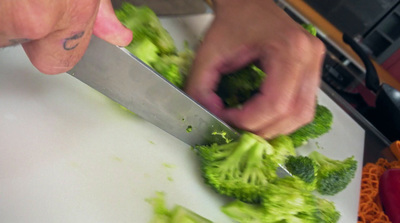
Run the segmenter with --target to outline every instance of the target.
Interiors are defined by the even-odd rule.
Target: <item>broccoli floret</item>
[[[149,223],[211,223],[211,221],[180,205],[175,205],[173,209],[169,210],[166,205],[165,198],[165,192],[157,192],[155,197],[146,200],[153,206],[153,210],[154,214],[152,219]]]
[[[177,51],[174,41],[168,32],[162,26],[161,22],[153,11],[149,8],[145,6],[138,7],[126,2],[122,4],[121,8],[116,10],[116,14],[119,20],[128,28],[132,30],[133,34],[133,38],[131,43],[125,48],[148,65],[162,75],[173,84],[182,89],[194,57],[194,52],[188,48],[187,44],[185,45],[185,49],[181,51]]]
[[[221,211],[233,220],[237,222],[244,223],[260,223],[275,222],[273,221],[269,221],[267,212],[266,211],[264,207],[260,204],[251,204],[243,202],[239,200],[235,200],[221,207]]]
[[[187,47],[184,50],[175,55],[163,55],[159,56],[156,60],[151,63],[151,65],[155,70],[161,74],[168,80],[177,87],[182,89],[186,80],[187,76],[189,75],[189,71],[194,57],[194,52]]]
[[[286,161],[285,166],[286,168],[291,174],[296,176],[303,180],[307,185],[306,184],[306,189],[312,191],[316,189],[317,175],[318,169],[318,165],[315,161],[310,158],[306,156],[289,156]]]
[[[225,214],[237,222],[256,223],[284,223],[288,222],[311,223],[333,223],[337,222],[340,216],[332,202],[319,198],[310,191],[303,189],[305,183],[300,179],[296,177],[287,177],[275,180],[267,185],[263,193],[262,199],[260,204],[251,204],[236,200],[225,205],[221,209]]]
[[[260,86],[266,74],[254,65],[250,65],[246,67],[232,73],[227,74],[222,77],[216,93],[219,95],[227,107],[236,107],[242,104],[258,92]]]
[[[274,153],[269,157],[275,162],[279,164],[283,165],[288,157],[290,156],[294,156],[296,153],[293,143],[290,137],[285,135],[281,135],[277,137],[268,141],[272,146],[274,149]]]
[[[317,138],[330,131],[333,121],[333,115],[331,111],[326,107],[322,105],[318,104],[317,104],[314,118],[311,123],[306,124],[305,126],[301,127],[294,132],[289,135],[291,138],[295,147],[298,147],[307,144],[310,139],[314,139]]]
[[[153,43],[148,39],[141,39],[143,40],[133,42],[125,48],[138,58],[148,65],[150,65],[154,62],[158,60],[159,56],[158,54],[159,50],[155,44]]]
[[[306,185],[299,177],[293,176],[293,177],[278,178],[276,181],[268,185],[264,191],[262,199],[262,203],[271,217],[272,219],[274,215],[277,221],[282,220],[290,216],[293,216],[301,212],[307,212],[312,211],[315,205],[316,196],[311,193],[311,191],[305,189]]]
[[[314,151],[309,154],[309,157],[315,161],[319,165],[317,176],[317,182],[316,186],[319,193],[325,195],[334,195],[346,188],[353,178],[354,178],[357,167],[357,162],[354,158],[354,156],[349,157],[343,160],[336,160],[329,158],[322,154],[317,151]]]
[[[119,9],[115,10],[117,17],[125,26],[133,31],[133,41],[139,40],[144,38],[149,39],[158,47],[161,53],[174,53],[176,50],[175,44],[172,38],[162,25],[160,21],[156,15],[151,9],[146,6],[137,7],[129,3],[124,2]]]
[[[269,181],[275,179],[277,176],[276,170],[280,164],[275,160],[283,160],[283,156],[291,152],[283,152],[279,150],[293,150],[293,148],[284,148],[285,143],[284,140],[290,140],[290,138],[284,136],[275,140],[279,147],[275,148],[266,140],[254,134],[245,131],[238,140],[225,144],[220,145],[216,144],[196,147],[201,160],[203,175],[207,184],[211,185],[218,193],[239,199],[246,202],[258,202],[263,188],[267,185]]]

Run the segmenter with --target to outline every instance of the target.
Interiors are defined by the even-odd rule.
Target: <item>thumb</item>
[[[93,34],[106,41],[112,44],[120,46],[125,46],[129,44],[132,40],[132,31],[122,25],[116,16],[110,0],[100,0],[100,4],[98,13],[95,22],[93,29]]]

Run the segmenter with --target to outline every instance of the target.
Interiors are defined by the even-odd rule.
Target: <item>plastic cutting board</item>
[[[180,204],[215,222],[225,223],[232,222],[218,210],[228,200],[217,194],[203,183],[196,157],[190,147],[133,114],[123,109],[119,105],[67,74],[48,76],[41,74],[30,64],[21,47],[0,48],[0,222],[5,223],[29,222],[34,223],[81,223],[120,223],[124,222],[147,223],[152,215],[152,208],[144,199],[154,196],[156,191],[165,191],[168,205]],[[345,223],[357,222],[357,214],[364,142],[364,130],[331,100],[321,92],[319,96],[320,103],[329,107],[334,115],[333,129],[326,135],[298,150],[300,154],[305,154],[317,148],[316,141],[321,148],[321,152],[333,158],[342,159],[352,155],[360,162],[356,177],[344,191],[329,199],[334,201],[342,216],[340,222]],[[185,18],[162,20],[179,45],[185,40],[194,45],[212,18],[211,14]]]

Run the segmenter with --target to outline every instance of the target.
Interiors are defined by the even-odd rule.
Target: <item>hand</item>
[[[316,95],[320,82],[321,70],[325,49],[321,41],[311,35],[291,18],[271,0],[214,0],[215,19],[205,36],[202,44],[199,48],[185,89],[187,93],[221,119],[238,128],[249,131],[267,138],[271,138],[280,134],[288,134],[305,124],[313,120],[316,101]],[[257,64],[268,76],[260,88],[260,92],[248,101],[239,109],[231,109],[225,108],[222,101],[215,93],[220,79],[222,75],[239,69],[253,62]]]
[[[73,67],[82,57],[89,43],[92,32],[99,37],[113,44],[123,46],[128,45],[132,38],[132,33],[119,22],[114,13],[110,0],[4,0],[0,0],[0,47],[21,43],[26,53],[34,66],[40,71],[47,74],[55,74],[67,71]]]

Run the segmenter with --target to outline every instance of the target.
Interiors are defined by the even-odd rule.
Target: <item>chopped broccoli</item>
[[[166,78],[166,79],[179,88],[182,88],[189,72],[190,67],[194,57],[194,52],[186,46],[184,50],[180,51],[177,50],[174,41],[169,33],[163,27],[160,21],[154,12],[146,6],[137,7],[124,1],[120,9],[114,10],[119,20],[128,28],[132,30],[133,34],[133,38],[131,43],[125,48],[141,60]]]
[[[307,156],[289,156],[286,161],[285,166],[288,171],[293,175],[298,177],[304,181],[307,185],[306,188],[311,191],[315,190],[316,188],[317,176],[318,168],[318,164],[313,160]]]
[[[260,204],[251,204],[243,202],[239,200],[235,200],[221,207],[221,211],[233,220],[237,222],[244,223],[261,223],[274,222],[272,221],[268,221],[268,215],[264,207]]]
[[[173,209],[169,210],[166,206],[165,199],[165,192],[157,192],[155,197],[146,200],[153,206],[154,215],[150,223],[211,223],[211,221],[180,205],[175,205]]]
[[[218,193],[239,199],[246,202],[258,202],[263,189],[269,182],[277,177],[276,171],[279,164],[276,160],[283,160],[288,155],[294,151],[293,145],[291,148],[287,148],[283,145],[291,145],[291,143],[285,143],[284,140],[290,140],[290,138],[285,136],[279,137],[272,142],[279,146],[275,147],[263,138],[249,132],[245,132],[241,136],[239,140],[220,145],[216,144],[196,147],[201,160],[203,175],[207,184],[211,185]],[[292,152],[286,152],[288,150]]]
[[[284,223],[288,222],[311,223],[333,223],[337,222],[340,216],[333,203],[327,200],[318,197],[310,191],[303,188],[305,184],[302,180],[296,177],[286,177],[274,181],[267,185],[263,193],[262,199],[260,204],[251,204],[236,200],[225,205],[221,209],[224,213],[232,219],[238,222],[255,223]]]
[[[117,17],[125,26],[133,31],[133,41],[144,39],[149,39],[159,48],[160,52],[165,53],[174,53],[176,49],[174,41],[170,35],[165,29],[156,15],[151,9],[145,6],[136,7],[130,3],[124,2],[119,9],[115,10]]]
[[[158,60],[158,54],[159,50],[155,44],[153,43],[148,39],[143,39],[143,40],[132,42],[125,48],[138,58],[148,65],[150,65],[154,62]]]
[[[266,74],[254,65],[250,65],[240,70],[227,74],[222,77],[216,93],[219,95],[227,107],[236,107],[242,104],[258,92],[260,86]]]
[[[316,151],[314,151],[309,154],[309,157],[315,161],[319,165],[317,176],[317,190],[320,194],[327,195],[334,195],[346,188],[347,186],[355,176],[355,172],[357,168],[357,162],[354,158],[354,156],[347,158],[343,160],[336,160],[329,158],[322,154]]]
[[[322,105],[318,104],[317,104],[314,118],[311,123],[309,123],[301,127],[294,132],[289,135],[291,138],[295,147],[298,147],[307,144],[310,139],[314,139],[317,138],[330,131],[333,121],[333,115],[331,111],[326,107]]]
[[[274,138],[268,141],[272,146],[274,148],[274,152],[271,156],[270,158],[276,163],[283,165],[288,157],[290,156],[294,156],[296,154],[294,146],[292,141],[290,137],[285,135],[281,135],[279,136]]]

